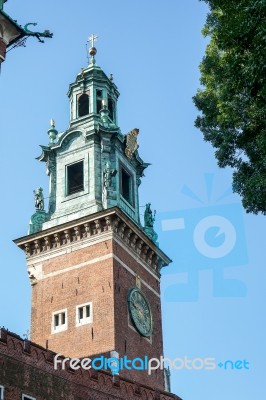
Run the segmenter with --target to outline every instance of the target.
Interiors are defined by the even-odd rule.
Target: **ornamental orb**
[[[97,49],[95,47],[91,47],[89,51],[89,53],[91,56],[95,56],[97,52]]]

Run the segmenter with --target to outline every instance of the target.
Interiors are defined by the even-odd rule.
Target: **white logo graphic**
[[[193,236],[193,240],[196,247],[199,252],[206,257],[215,259],[224,257],[231,252],[234,247],[236,243],[236,231],[234,227],[230,221],[226,218],[217,215],[213,215],[202,219],[196,226],[194,230]],[[209,229],[215,227],[220,228],[216,234],[217,239],[220,235],[224,235],[224,241],[218,246],[212,246],[206,242],[206,234]]]

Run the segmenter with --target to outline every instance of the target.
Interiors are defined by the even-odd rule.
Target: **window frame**
[[[76,327],[77,327],[92,323],[93,321],[93,307],[92,302],[88,302],[86,303],[80,304],[76,306]],[[89,317],[85,317],[81,319],[79,317],[79,311],[82,307],[83,309],[88,306],[89,306],[90,310],[90,314]]]
[[[120,178],[119,176],[120,182],[120,193],[121,197],[123,200],[124,201],[132,207],[135,208],[135,204],[134,185],[134,176],[129,170],[123,163],[120,163],[120,169],[119,167],[120,173]],[[128,176],[130,181],[129,188],[129,200],[123,196],[123,170]]]
[[[26,394],[22,394],[22,400],[36,400],[36,398],[28,395]]]
[[[77,96],[77,118],[82,118],[88,116],[90,113],[90,94],[89,92],[85,92],[78,95]],[[87,96],[87,112],[85,114],[81,115],[80,114],[80,100],[82,96]]]
[[[65,331],[68,329],[68,318],[67,307],[66,309],[58,310],[52,313],[52,317],[51,332],[53,334]],[[65,313],[65,323],[63,324],[55,325],[55,317],[58,316],[64,313]]]
[[[79,194],[85,191],[85,170],[84,166],[85,162],[84,158],[73,163],[67,164],[65,166],[65,192],[66,196],[71,196]],[[69,191],[69,168],[74,167],[72,166],[76,165],[80,163],[82,163],[82,174],[83,178],[82,189],[75,191],[71,193]]]

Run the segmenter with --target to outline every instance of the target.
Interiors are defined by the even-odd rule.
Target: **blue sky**
[[[248,215],[242,210],[240,198],[230,192],[231,171],[217,169],[213,148],[203,141],[201,133],[193,127],[197,112],[191,99],[199,86],[199,66],[207,41],[200,36],[207,10],[206,4],[197,0],[136,1],[120,0],[95,2],[80,0],[74,2],[25,0],[21,2],[9,0],[5,5],[5,10],[22,24],[38,21],[38,30],[51,29],[55,37],[43,44],[29,37],[26,47],[10,51],[2,68],[0,82],[0,119],[1,123],[0,176],[2,184],[0,240],[1,260],[0,291],[0,324],[22,336],[30,327],[30,287],[26,272],[24,255],[11,241],[26,234],[30,216],[34,211],[33,190],[42,185],[47,196],[48,181],[43,165],[34,159],[40,154],[39,145],[48,143],[49,118],[55,118],[58,131],[66,130],[69,121],[68,86],[87,63],[85,44],[89,34],[99,34],[97,62],[107,74],[112,73],[121,94],[119,101],[119,123],[123,134],[136,127],[140,129],[139,152],[144,161],[152,163],[143,179],[140,191],[140,205],[150,202],[157,211],[157,226],[160,244],[173,260],[172,265],[162,273],[162,298],[165,356],[172,358],[214,358],[217,362],[244,360],[250,361],[250,369],[228,370],[218,367],[213,371],[180,369],[172,371],[172,391],[186,400],[198,399],[211,400],[242,400],[265,397],[264,370],[266,326],[265,321],[265,217]],[[228,251],[213,257],[208,252],[212,247],[222,249],[226,239],[230,242]],[[205,250],[201,239],[202,231],[207,244]]]

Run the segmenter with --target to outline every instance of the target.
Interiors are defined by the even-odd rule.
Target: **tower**
[[[145,169],[149,166],[139,156],[137,143],[138,129],[134,129],[124,136],[118,127],[117,104],[119,93],[112,76],[108,77],[96,63],[94,42],[96,37],[91,35],[90,64],[77,75],[75,82],[70,85],[68,93],[70,104],[70,122],[67,130],[59,135],[52,120],[48,133],[49,145],[41,146],[42,150],[39,160],[45,163],[50,182],[48,211],[44,211],[44,199],[42,187],[35,192],[35,212],[31,217],[29,234],[15,241],[18,246],[25,251],[29,276],[32,287],[31,340],[67,357],[84,357],[115,352],[121,357],[125,355],[130,359],[147,357],[160,359],[163,354],[160,291],[160,270],[171,261],[159,248],[156,242],[157,236],[153,228],[154,217],[149,203],[146,207],[144,228],[140,222],[138,189]],[[137,370],[122,370],[119,375],[162,390],[165,386],[163,370],[159,369],[150,375]]]

